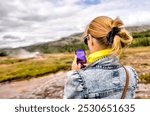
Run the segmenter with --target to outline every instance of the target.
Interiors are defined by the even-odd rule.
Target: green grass
[[[7,53],[5,52],[0,52],[0,56],[7,56]]]
[[[132,47],[145,46],[150,46],[150,30],[144,32],[134,33],[132,34],[133,38],[134,38],[132,44],[129,46]]]
[[[24,80],[29,79],[34,77],[38,77],[49,74],[64,70],[69,70],[72,62],[74,58],[74,53],[72,52],[73,53],[68,53],[50,54],[44,55],[43,57],[39,58],[22,59],[18,58],[2,57],[0,57],[0,82],[3,82],[17,80]],[[140,52],[144,52],[142,51],[148,52],[150,47],[140,47],[136,48],[128,48],[125,52],[124,57],[120,58],[122,59],[123,58],[128,54],[130,54]],[[139,75],[141,82],[145,82],[150,83],[150,73],[148,73],[144,75],[142,74]],[[147,63],[144,63],[143,66],[147,65]]]
[[[150,37],[146,38],[134,38],[132,44],[129,46],[132,47],[145,46],[150,46]]]
[[[150,30],[147,31],[139,32],[137,32],[132,34],[133,38],[139,38],[150,37]]]
[[[142,81],[140,82],[150,83],[150,73],[146,74],[143,74],[139,76],[140,80]]]
[[[28,57],[28,59],[26,58],[27,59],[15,58],[4,58],[0,60],[0,64],[12,64],[25,61],[30,60]]]
[[[50,58],[50,57],[43,59],[39,60],[35,59],[23,60],[25,61],[20,62],[20,60],[14,59],[14,61],[11,59],[9,62],[9,57],[7,60],[8,61],[5,65],[3,64],[0,65],[1,70],[0,71],[0,82],[10,81],[15,80],[19,80],[28,79],[34,77],[42,76],[48,74],[57,72],[61,70],[67,70],[70,66],[73,59],[73,57],[71,56],[67,56],[57,57],[57,55],[54,57]],[[10,61],[11,63],[12,61],[16,63],[12,64],[9,64]],[[6,60],[3,61],[0,62],[6,62]]]

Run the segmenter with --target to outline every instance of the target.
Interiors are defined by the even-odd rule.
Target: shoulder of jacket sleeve
[[[84,83],[82,78],[78,71],[70,71],[68,72],[67,73],[67,80],[65,85],[64,98],[73,99],[77,98],[78,99],[83,98],[83,95]]]
[[[124,66],[126,67],[128,71],[133,72],[134,76],[134,77],[138,79],[138,75],[136,71],[133,67],[129,66]]]
[[[67,77],[68,81],[74,82],[78,82],[83,83],[83,79],[81,75],[80,76],[79,71],[70,71],[67,73]],[[72,82],[72,84],[73,84],[73,83]]]
[[[135,81],[134,80],[136,87],[139,81],[138,78],[138,75],[135,69],[130,66],[125,66],[127,70],[131,75],[134,79]],[[131,78],[131,80],[132,80],[132,79]]]

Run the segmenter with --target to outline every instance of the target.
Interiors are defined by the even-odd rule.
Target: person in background
[[[87,59],[88,63],[85,68],[81,68],[81,64],[77,64],[77,58],[75,57],[74,61],[73,61],[71,69],[72,70],[67,73],[67,79],[64,90],[64,99],[121,99],[125,98],[127,99],[134,98],[135,94],[135,90],[137,86],[138,80],[138,76],[135,70],[135,69],[130,66],[123,66],[119,61],[119,56],[121,53],[124,47],[128,46],[132,41],[133,39],[132,37],[126,29],[121,26],[123,26],[123,22],[118,18],[114,19],[114,20],[109,17],[105,16],[99,16],[92,20],[88,26],[87,27],[84,33],[84,41],[86,45],[87,43],[90,53],[90,54]]]

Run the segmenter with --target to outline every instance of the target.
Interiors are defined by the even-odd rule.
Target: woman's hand
[[[71,69],[73,70],[77,70],[81,69],[81,64],[77,64],[77,58],[76,55],[72,63]]]
[[[88,66],[88,64],[87,63],[82,65],[81,64],[77,64],[77,56],[75,54],[75,57],[72,63],[71,69],[74,70],[79,70],[84,67]]]

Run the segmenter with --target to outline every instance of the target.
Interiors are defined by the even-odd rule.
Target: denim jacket
[[[124,87],[126,83],[126,74],[125,70],[119,62],[118,58],[114,56],[106,56],[92,63],[86,67],[76,71],[69,71],[67,74],[67,79],[64,90],[64,98],[67,99],[102,99],[120,99],[122,95]],[[133,68],[129,66],[125,66],[125,67],[129,74],[129,84],[128,89],[126,95],[126,99],[134,98],[135,90],[137,86],[138,80],[138,76],[136,72]]]

